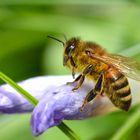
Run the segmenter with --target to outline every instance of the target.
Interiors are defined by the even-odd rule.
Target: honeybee
[[[81,74],[72,82],[68,82],[71,83],[75,82],[77,83],[76,87],[73,88],[73,92],[74,91],[80,88],[85,79],[85,77],[90,79],[96,82],[95,86],[94,87],[87,95],[84,100],[83,104],[80,109],[82,111],[86,103],[90,102],[92,100],[99,94],[103,94],[107,96],[115,106],[125,111],[128,111],[131,105],[132,98],[131,91],[127,77],[140,81],[140,63],[139,63],[132,59],[119,55],[114,54],[110,54],[97,44],[92,42],[86,42],[77,38],[72,38],[67,41],[67,40],[64,42],[56,38],[49,36],[47,36],[62,43],[64,48],[63,61],[63,65],[66,66],[71,69],[73,78],[74,77],[76,72]]]

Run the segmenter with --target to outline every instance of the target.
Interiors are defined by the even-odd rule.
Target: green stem
[[[69,127],[64,123],[62,121],[60,125],[58,125],[58,128],[62,131],[72,140],[81,140]]]
[[[0,73],[0,77],[1,79],[12,87],[18,92],[25,98],[33,105],[35,106],[36,104],[37,106],[38,100],[31,95],[26,91],[18,85],[11,79],[3,73],[1,71]]]
[[[1,79],[12,87],[18,92],[25,98],[33,105],[35,106],[36,104],[37,106],[38,100],[31,95],[17,84],[11,79],[3,73],[1,71],[0,73],[0,77]],[[58,128],[72,140],[80,140],[80,138],[69,128],[66,124],[62,122],[59,126],[58,124]]]

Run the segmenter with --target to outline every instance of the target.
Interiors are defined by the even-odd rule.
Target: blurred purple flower
[[[26,80],[18,84],[22,87],[32,95],[39,100],[39,101],[38,105],[34,108],[29,102],[12,88],[8,85],[4,85],[0,87],[0,113],[22,113],[31,112],[33,109],[31,120],[31,126],[33,135],[38,135],[42,133],[49,128],[53,126],[55,126],[61,123],[61,121],[66,120],[80,119],[84,119],[88,117],[95,116],[101,113],[105,113],[109,111],[113,106],[109,100],[105,97],[101,97],[100,95],[95,98],[95,100],[87,104],[82,112],[80,112],[79,108],[80,108],[87,93],[92,89],[94,85],[89,81],[85,81],[82,87],[78,90],[74,92],[73,93],[72,89],[75,85],[66,85],[65,83],[69,81],[72,81],[71,76],[44,76],[40,77],[37,77]]]

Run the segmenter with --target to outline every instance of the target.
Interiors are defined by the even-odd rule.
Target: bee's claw
[[[82,107],[80,107],[80,112],[82,112],[84,108]]]
[[[72,85],[76,83],[76,81],[72,81],[74,82],[67,82],[66,85]]]
[[[72,91],[75,91],[79,88],[75,87],[77,88],[73,88]]]
[[[80,112],[82,112],[86,104],[85,100],[84,102],[80,108]]]

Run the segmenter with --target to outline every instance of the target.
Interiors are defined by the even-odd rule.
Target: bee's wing
[[[93,58],[97,59],[105,63],[110,65],[110,64],[117,68],[119,71],[123,73],[127,76],[138,81],[140,81],[140,63],[135,60],[131,58],[126,57],[119,55],[114,54],[110,54],[102,56],[97,55],[93,54],[93,56],[92,54]]]

